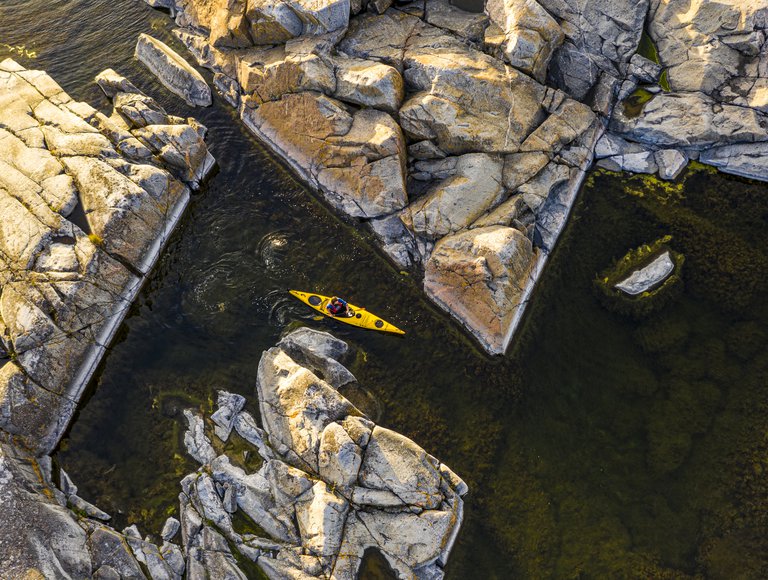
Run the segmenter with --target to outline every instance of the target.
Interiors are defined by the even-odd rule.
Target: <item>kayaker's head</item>
[[[333,296],[331,299],[331,303],[334,304],[338,304],[340,300],[339,299],[337,296]]]

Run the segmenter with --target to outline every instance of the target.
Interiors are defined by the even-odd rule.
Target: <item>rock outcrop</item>
[[[545,85],[548,66],[566,36],[558,20],[541,1],[489,3],[487,14],[469,14],[442,0],[395,9],[386,1],[352,3],[343,23],[311,28],[289,24],[282,13],[285,5],[269,1],[259,3],[258,12],[237,2],[215,7],[196,0],[183,0],[175,4],[176,35],[214,76],[214,85],[238,110],[244,123],[277,152],[339,212],[367,222],[398,267],[425,269],[437,242],[465,230],[494,224],[514,229],[530,240],[529,265],[508,268],[508,276],[526,272],[525,278],[509,282],[516,287],[533,286],[539,268],[533,266],[551,250],[592,157],[592,150],[603,129],[597,114],[562,91]],[[464,325],[492,352],[503,352],[511,335],[505,328],[503,344],[498,344],[498,325],[460,302],[460,292],[451,300],[435,300]],[[496,304],[505,319],[517,320],[524,305],[503,300]],[[473,304],[496,302],[495,289],[479,284],[474,292],[487,294]],[[319,9],[336,10],[340,3],[324,0],[315,5]],[[498,43],[490,42],[490,28],[497,29]],[[437,285],[424,285],[433,299]],[[622,53],[619,60],[628,62],[631,55]],[[606,39],[616,30],[602,30]]]
[[[426,293],[471,331],[489,352],[503,352],[541,270],[561,231],[586,170],[596,156],[600,166],[613,170],[659,174],[664,179],[675,179],[692,158],[740,175],[764,179],[768,171],[761,158],[768,136],[765,34],[766,18],[760,3],[668,0],[488,0],[483,14],[469,14],[443,0],[397,6],[386,0],[353,1],[345,14],[333,0],[322,0],[313,7],[337,13],[333,23],[307,27],[302,17],[290,22],[282,3],[263,0],[257,9],[240,1],[214,6],[199,0],[177,0],[174,5],[178,36],[202,64],[214,72],[214,84],[238,110],[246,125],[283,157],[341,213],[366,221],[398,267],[428,270],[436,247],[470,248],[471,244],[452,244],[450,238],[481,227],[500,226],[517,230],[531,241],[530,263],[524,268],[505,264],[509,274],[526,273],[509,284],[523,290],[498,303],[495,285],[476,285],[471,302],[467,293],[425,281]],[[513,328],[499,344],[497,324],[469,305],[495,303]],[[455,264],[474,261],[471,251]],[[639,51],[645,27],[650,34]],[[458,281],[460,276],[439,277],[444,280]]]
[[[203,466],[183,479],[180,498],[182,538],[189,574],[202,569],[211,577],[243,578],[229,545],[241,556],[256,562],[269,578],[320,578],[355,579],[366,549],[378,549],[401,578],[440,578],[461,524],[466,485],[456,474],[406,437],[372,422],[336,390],[356,380],[341,364],[348,345],[326,333],[301,328],[264,353],[259,364],[257,387],[263,432],[248,412],[241,409],[242,399],[220,391],[219,408],[212,417],[218,438],[223,415],[239,436],[255,447],[263,462],[258,471],[249,474],[230,457],[214,454],[214,442],[205,435],[203,417],[187,412],[190,428],[185,441],[190,452]],[[239,510],[267,534],[260,536],[238,532],[231,515]]]
[[[85,387],[128,308],[189,201],[191,189],[197,188],[215,163],[203,142],[204,126],[166,114],[161,106],[114,71],[106,70],[96,79],[115,107],[109,117],[85,103],[74,101],[45,72],[28,70],[8,58],[0,63],[0,354],[0,552],[3,556],[3,575],[8,577],[145,578],[142,562],[154,578],[181,578],[179,546],[169,545],[164,552],[155,548],[156,557],[134,558],[126,538],[103,523],[111,517],[78,495],[77,488],[62,470],[58,490],[53,484],[49,456],[68,424]]]
[[[135,51],[136,58],[146,65],[165,87],[182,98],[191,106],[209,106],[212,102],[211,91],[204,78],[179,55],[164,43],[145,34],[140,34]]]
[[[205,129],[193,122],[168,116],[159,105],[111,70],[104,73],[102,84],[113,98],[115,112],[110,118],[86,104],[72,100],[45,72],[26,70],[11,59],[0,63],[0,204],[0,342],[7,358],[0,361],[0,429],[20,437],[30,449],[43,454],[51,451],[69,422],[81,393],[127,309],[188,202],[191,187],[196,187],[214,163],[200,135]]]

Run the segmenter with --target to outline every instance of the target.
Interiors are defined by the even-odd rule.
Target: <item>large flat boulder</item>
[[[722,145],[744,142],[764,141],[768,136],[765,128],[768,124],[768,117],[752,109],[730,105],[722,105],[702,93],[695,93],[666,93],[657,95],[645,105],[641,115],[634,117],[628,117],[625,112],[616,110],[610,125],[611,130],[632,141],[660,147],[681,147],[697,149],[703,149],[715,143]]]
[[[270,143],[286,158],[292,161],[297,170],[320,189],[328,202],[348,215],[367,218],[390,214],[404,207],[408,201],[405,186],[405,142],[398,124],[386,113],[372,109],[362,110],[351,113],[338,101],[312,91],[285,95],[281,99],[263,104],[255,109],[243,107],[242,114],[245,123]]]
[[[517,229],[501,226],[492,226],[464,231],[443,238],[436,245],[426,266],[424,287],[429,297],[444,308],[463,324],[491,353],[502,353],[506,347],[509,333],[517,313],[521,309],[536,255],[530,240]]]

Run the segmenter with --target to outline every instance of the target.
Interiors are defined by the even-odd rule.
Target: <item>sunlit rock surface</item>
[[[356,379],[341,365],[348,345],[326,333],[300,328],[263,354],[258,369],[257,389],[263,432],[246,410],[231,416],[236,432],[254,446],[264,462],[256,472],[248,473],[225,454],[212,458],[200,455],[200,449],[218,445],[200,430],[203,418],[188,412],[190,431],[184,442],[203,467],[182,480],[181,509],[182,537],[189,573],[198,568],[213,577],[220,573],[243,578],[229,547],[244,557],[256,562],[270,578],[322,578],[355,579],[366,548],[378,549],[401,578],[440,578],[460,526],[467,486],[456,474],[408,438],[374,423],[336,390]],[[237,533],[231,515],[240,510],[264,531],[267,535]],[[231,415],[232,395],[220,391],[217,414]]]
[[[216,7],[196,0],[181,0],[175,5],[176,34],[202,65],[214,71],[214,84],[228,102],[237,107],[244,123],[275,150],[338,211],[368,223],[391,258],[402,268],[424,269],[438,241],[471,226],[500,225],[517,230],[546,256],[561,230],[603,127],[598,114],[561,90],[545,85],[549,65],[568,34],[543,2],[495,2],[483,13],[467,13],[444,0],[395,8],[391,2],[351,2],[346,21],[309,29],[285,16],[284,5],[267,0],[256,5],[233,1]],[[454,300],[437,302],[472,331],[484,345],[497,330],[480,323],[486,316],[466,316],[467,308]],[[600,28],[606,42],[620,42],[628,48],[613,56],[620,69],[630,60],[632,38],[619,25]],[[525,303],[501,302],[504,318]],[[513,281],[516,286],[533,286],[537,275]],[[486,28],[498,29],[499,42],[490,42]],[[340,3],[323,1],[316,6],[336,10]],[[505,333],[505,343],[493,352],[503,352],[512,333]],[[538,272],[531,262],[523,270]]]
[[[135,51],[136,58],[146,65],[152,73],[156,75],[163,85],[171,91],[184,99],[190,106],[209,106],[212,102],[210,88],[200,73],[193,68],[179,55],[164,43],[145,34],[140,34]]]
[[[74,101],[44,72],[27,70],[8,58],[0,64],[0,285],[0,340],[5,357],[0,360],[0,429],[18,436],[37,453],[49,453],[67,426],[84,387],[143,280],[189,200],[190,187],[196,187],[214,163],[201,137],[202,127],[166,114],[160,106],[113,71],[106,71],[99,80],[113,98],[115,113],[108,117],[84,103]]]

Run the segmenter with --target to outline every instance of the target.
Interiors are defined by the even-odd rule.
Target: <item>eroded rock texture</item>
[[[82,390],[161,247],[188,202],[191,187],[195,187],[214,163],[202,139],[203,127],[168,115],[158,104],[110,70],[99,80],[113,98],[115,112],[110,118],[86,104],[73,101],[45,72],[27,70],[9,59],[0,63],[0,347],[0,429],[19,437],[37,453],[50,453],[71,418]]]
[[[602,44],[583,45],[561,15],[545,2],[505,0],[490,2],[482,14],[469,14],[441,0],[396,7],[385,0],[352,2],[344,15],[337,0],[312,2],[313,9],[335,15],[322,26],[307,27],[286,17],[286,4],[276,2],[211,4],[193,0],[176,3],[177,36],[214,75],[214,85],[239,112],[245,124],[272,147],[338,211],[368,223],[390,257],[402,268],[429,269],[435,244],[466,249],[465,261],[475,259],[467,245],[449,239],[471,228],[495,225],[514,229],[529,240],[530,251],[517,255],[530,261],[522,268],[506,263],[507,277],[488,277],[473,288],[479,299],[462,304],[464,293],[440,286],[448,277],[437,277],[424,287],[428,295],[466,326],[489,352],[504,353],[517,317],[516,289],[534,284],[541,262],[554,244],[587,167],[591,164],[593,147],[603,128],[598,116],[608,110],[613,98],[609,94],[599,108],[580,103],[571,96],[583,96],[567,82],[545,85],[551,62],[564,62],[560,54],[567,43],[593,59]],[[618,77],[627,65],[640,35],[627,32],[634,16],[612,7],[620,21],[601,19],[584,7],[605,44],[615,47],[598,65]],[[502,324],[472,310],[470,304],[497,302]],[[579,7],[557,9],[571,17]],[[498,301],[499,284],[508,300]]]
[[[692,158],[740,175],[768,180],[766,157],[768,93],[765,41],[766,11],[763,1],[665,0],[488,0],[483,14],[469,14],[443,0],[395,4],[388,0],[353,0],[346,14],[337,0],[319,0],[311,8],[335,16],[311,27],[279,1],[211,3],[192,0],[166,0],[176,11],[177,35],[214,75],[214,85],[241,113],[244,122],[278,152],[339,211],[367,222],[390,257],[400,266],[435,272],[435,247],[468,248],[457,264],[466,264],[477,258],[468,244],[450,238],[480,227],[501,226],[515,229],[530,240],[529,265],[504,264],[510,275],[473,284],[472,300],[461,288],[443,287],[439,280],[459,280],[461,276],[429,278],[425,292],[470,330],[490,353],[504,352],[549,251],[553,248],[596,150],[601,166],[614,170],[655,173],[664,179],[675,179]],[[506,284],[500,326],[470,305],[498,302],[499,284]],[[637,52],[645,29],[650,34],[642,55]],[[307,6],[300,2],[294,9],[301,15]]]
[[[259,364],[257,388],[263,432],[249,413],[242,410],[244,398],[220,391],[217,410],[212,417],[217,437],[230,428],[255,447],[264,462],[256,472],[248,473],[225,455],[217,455],[201,416],[187,413],[190,428],[184,440],[188,450],[203,466],[182,481],[181,508],[181,531],[189,574],[198,567],[214,577],[214,572],[237,578],[243,577],[226,542],[243,556],[256,562],[270,578],[318,578],[355,579],[366,548],[377,548],[402,578],[440,578],[462,521],[466,485],[457,475],[408,438],[374,423],[339,393],[337,389],[356,380],[340,363],[348,345],[326,333],[301,328],[264,353]],[[238,510],[254,521],[269,537],[237,533],[231,515]]]

